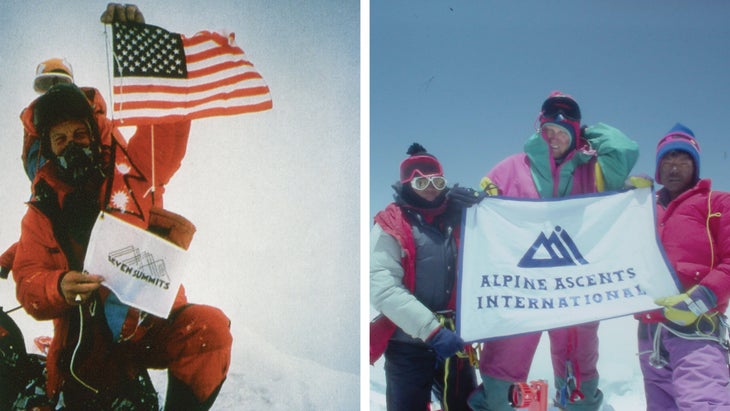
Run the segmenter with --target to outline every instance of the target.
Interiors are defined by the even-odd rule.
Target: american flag
[[[112,27],[113,73],[113,120],[119,125],[138,125],[255,112],[271,109],[273,104],[268,87],[251,62],[246,59],[243,50],[236,46],[233,33],[227,34],[202,30],[191,37],[167,31],[152,25],[114,23]]]

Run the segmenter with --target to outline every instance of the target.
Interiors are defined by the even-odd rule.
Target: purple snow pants
[[[670,411],[674,410],[693,411],[730,411],[730,373],[728,367],[728,352],[718,343],[711,340],[691,340],[674,335],[664,327],[660,327],[660,354],[667,364],[662,368],[656,368],[648,362],[653,349],[653,340],[656,333],[657,324],[639,323],[638,342],[641,368],[644,378],[644,385],[648,411]]]

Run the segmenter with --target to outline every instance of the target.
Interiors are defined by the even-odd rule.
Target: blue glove
[[[456,184],[447,192],[446,197],[450,204],[459,208],[467,208],[480,202],[486,195],[486,193],[467,188],[461,187]]]
[[[656,304],[665,307],[663,311],[664,316],[670,321],[681,326],[686,326],[692,324],[701,316],[717,305],[717,299],[714,293],[706,287],[701,285],[696,285],[688,290],[686,293],[660,298],[654,301]]]
[[[442,327],[426,341],[433,348],[440,359],[446,359],[456,354],[464,349],[465,343],[455,332]]]

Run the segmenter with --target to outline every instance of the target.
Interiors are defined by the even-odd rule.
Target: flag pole
[[[107,67],[108,91],[110,102],[111,102],[110,109],[112,124],[114,119],[114,97],[112,81],[113,77],[113,48],[110,53],[110,47],[112,40],[109,35],[108,32],[110,25],[105,23],[104,27],[106,59]]]
[[[150,153],[151,151],[151,186],[147,193],[151,192],[152,196],[152,201],[153,207],[155,204],[155,178],[156,180],[155,173],[155,135],[154,131],[156,125],[152,124],[150,125],[151,131],[151,148]]]

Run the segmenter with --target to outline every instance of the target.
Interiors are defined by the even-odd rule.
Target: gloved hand
[[[459,208],[466,208],[478,203],[486,196],[486,194],[469,188],[460,187],[457,183],[446,193],[447,199],[451,205],[455,205]]]
[[[717,299],[713,292],[707,287],[700,285],[696,285],[689,289],[686,293],[660,298],[655,300],[655,304],[665,307],[663,313],[666,318],[674,323],[682,326],[686,326],[693,323],[702,315],[717,305]]]
[[[498,188],[492,181],[489,177],[486,176],[481,179],[480,184],[481,189],[489,196],[495,196],[499,194],[499,192]]]
[[[145,23],[144,17],[142,13],[136,5],[132,4],[108,3],[107,8],[100,17],[100,21],[105,24],[111,24],[115,22],[124,23]]]
[[[426,341],[433,348],[440,359],[446,359],[454,355],[458,352],[464,350],[465,343],[456,333],[446,328],[442,327]]]

